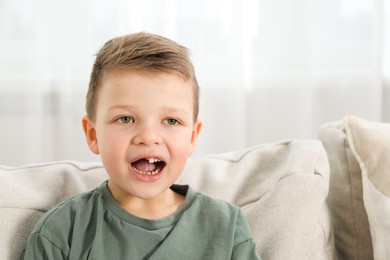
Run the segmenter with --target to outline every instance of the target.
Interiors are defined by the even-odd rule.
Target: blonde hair
[[[153,34],[141,32],[111,39],[107,41],[97,54],[90,78],[89,86],[86,99],[86,111],[91,120],[95,120],[96,112],[96,106],[98,93],[107,74],[114,71],[139,70],[139,71],[163,73],[174,73],[186,80],[193,81],[194,105],[194,121],[197,119],[199,110],[199,87],[196,78],[193,65],[189,57],[189,52],[187,48],[167,38]]]

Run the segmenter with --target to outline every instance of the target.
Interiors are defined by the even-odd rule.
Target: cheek
[[[102,156],[109,157],[117,157],[120,153],[124,153],[126,150],[128,145],[127,144],[127,140],[123,140],[125,139],[120,135],[115,134],[109,131],[99,133],[99,144],[98,142],[100,152]]]
[[[189,133],[185,132],[187,133],[182,133],[179,135],[175,136],[175,138],[172,138],[171,144],[175,151],[177,157],[183,160],[189,158],[187,157],[191,154],[192,148],[191,141],[192,137],[191,133]]]

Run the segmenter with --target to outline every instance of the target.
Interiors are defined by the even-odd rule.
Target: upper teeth
[[[151,158],[147,161],[150,163],[160,162],[160,160],[155,158]]]

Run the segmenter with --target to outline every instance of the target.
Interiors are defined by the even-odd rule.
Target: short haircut
[[[86,108],[87,114],[93,122],[96,118],[96,106],[98,93],[106,77],[110,72],[134,70],[137,71],[155,73],[165,73],[176,74],[185,80],[189,80],[193,82],[194,106],[194,121],[197,119],[199,110],[199,87],[197,82],[193,65],[189,57],[189,50],[185,47],[167,38],[158,35],[142,32],[138,33],[117,37],[107,41],[97,54],[90,78],[89,86],[86,99]]]

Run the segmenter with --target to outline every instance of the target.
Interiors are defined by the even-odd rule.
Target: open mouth
[[[131,166],[137,173],[145,175],[155,175],[159,173],[165,166],[166,164],[165,162],[155,158],[150,158],[148,159],[145,158],[138,160],[131,163]]]

